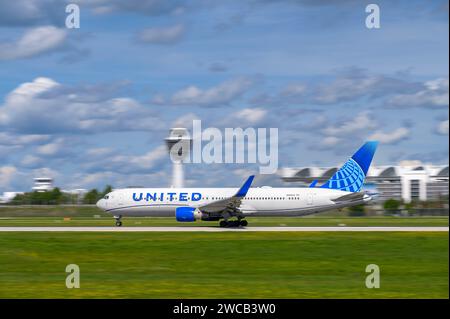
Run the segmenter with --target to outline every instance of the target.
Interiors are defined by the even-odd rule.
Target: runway
[[[450,227],[253,227],[231,228],[209,227],[0,227],[0,232],[448,232]]]

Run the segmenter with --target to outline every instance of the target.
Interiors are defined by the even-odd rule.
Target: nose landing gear
[[[114,216],[115,220],[116,220],[115,225],[118,227],[122,226],[122,222],[121,220],[122,216],[120,215],[118,216]]]

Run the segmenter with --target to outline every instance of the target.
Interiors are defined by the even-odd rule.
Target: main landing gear
[[[120,215],[118,216],[114,216],[115,220],[116,220],[115,225],[118,227],[122,226],[122,222],[121,220],[122,216]]]
[[[228,220],[223,220],[219,222],[220,227],[228,228],[229,227],[237,227],[241,226],[244,227],[248,225],[248,222],[245,220],[234,220],[232,221]]]

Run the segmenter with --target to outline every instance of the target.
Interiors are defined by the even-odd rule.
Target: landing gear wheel
[[[121,220],[122,216],[120,215],[116,216],[114,216],[116,222],[115,223],[116,226],[118,227],[122,226],[122,224]]]
[[[228,226],[228,222],[224,220],[222,220],[221,222],[220,220],[219,226],[222,227],[227,227]]]
[[[226,224],[225,228],[226,227],[239,227],[240,225],[240,221],[236,220],[231,220],[233,221],[227,221]]]
[[[244,227],[248,225],[248,224],[247,220],[241,220],[240,223],[240,225]]]

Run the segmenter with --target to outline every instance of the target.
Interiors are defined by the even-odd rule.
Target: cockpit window
[[[105,198],[103,199],[108,199],[110,197],[107,195],[103,197]]]

